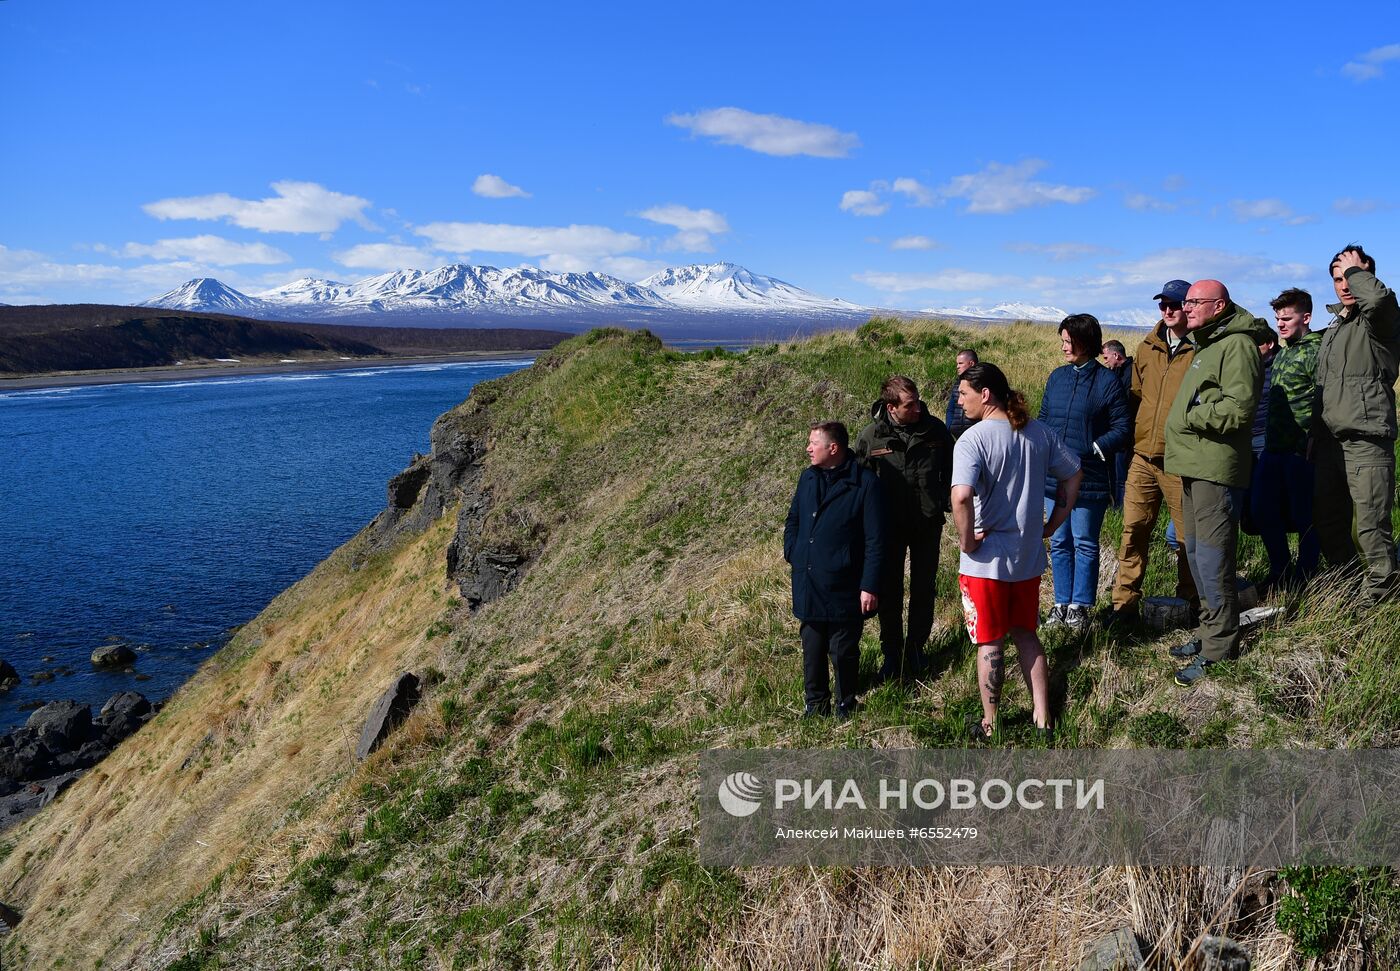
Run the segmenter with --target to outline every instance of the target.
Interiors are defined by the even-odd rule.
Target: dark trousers
[[[878,613],[883,660],[881,674],[883,678],[911,677],[923,669],[925,648],[932,629],[941,526],[930,524],[916,530],[914,534],[887,539],[885,550],[885,569],[879,594],[880,604]],[[909,601],[907,635],[904,623],[904,583],[906,550],[909,564]]]
[[[1318,534],[1322,553],[1332,565],[1350,565],[1356,560],[1358,548],[1367,570],[1363,592],[1367,601],[1378,602],[1390,596],[1399,582],[1391,522],[1395,480],[1394,443],[1387,439],[1359,438],[1338,441],[1317,417],[1312,426],[1315,438],[1313,456],[1315,475],[1313,524]],[[1352,537],[1353,511],[1355,518],[1355,542]]]
[[[1182,478],[1183,523],[1180,535],[1201,601],[1196,637],[1202,643],[1201,656],[1212,662],[1236,656],[1240,641],[1238,596],[1236,586],[1236,545],[1239,514],[1232,488],[1205,480]]]
[[[855,704],[862,622],[858,620],[853,622],[801,621],[805,699],[807,709],[829,712],[832,698],[828,676],[828,657],[835,672],[837,708],[851,710]]]

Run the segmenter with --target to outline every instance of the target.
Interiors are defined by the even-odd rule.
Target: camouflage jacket
[[[1265,450],[1271,452],[1304,453],[1314,410],[1316,369],[1322,334],[1310,331],[1291,344],[1281,343],[1275,356],[1272,369],[1272,382],[1269,390]]]

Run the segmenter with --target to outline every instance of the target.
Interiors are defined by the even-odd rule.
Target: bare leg
[[[1032,697],[1034,723],[1039,728],[1049,727],[1050,721],[1048,707],[1048,665],[1041,642],[1035,631],[1022,628],[1012,628],[1010,635],[1017,648],[1020,667]]]
[[[996,718],[1005,676],[1003,651],[1001,642],[978,645],[978,658],[977,673],[984,713],[982,723],[984,730],[990,735],[996,725]]]

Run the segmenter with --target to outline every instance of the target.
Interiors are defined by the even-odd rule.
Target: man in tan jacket
[[[1133,452],[1126,479],[1123,507],[1124,526],[1119,556],[1119,570],[1112,594],[1112,609],[1107,619],[1110,626],[1138,620],[1143,582],[1152,535],[1164,499],[1180,536],[1182,521],[1181,485],[1179,477],[1167,473],[1164,467],[1165,423],[1174,399],[1192,359],[1194,347],[1186,336],[1187,320],[1182,303],[1191,285],[1182,279],[1168,282],[1156,298],[1162,317],[1148,336],[1141,342],[1133,359],[1129,402],[1135,413]],[[1178,544],[1176,553],[1178,568],[1177,597],[1193,602],[1198,598],[1183,544]]]

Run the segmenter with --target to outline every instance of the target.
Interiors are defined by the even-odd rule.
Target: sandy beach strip
[[[476,351],[424,356],[406,356],[302,361],[212,364],[60,373],[12,378],[0,378],[0,392],[131,383],[140,383],[220,377],[307,372],[448,363],[467,363],[484,360],[516,360],[533,358],[547,349],[532,351]]]

